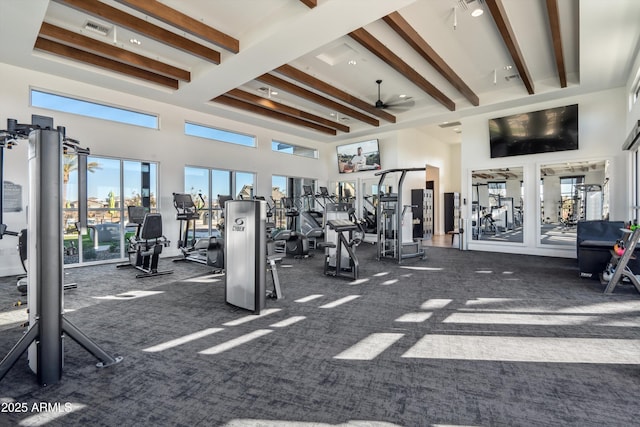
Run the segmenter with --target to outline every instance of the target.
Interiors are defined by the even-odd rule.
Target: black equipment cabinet
[[[415,239],[431,239],[433,234],[433,189],[411,189],[411,201],[413,218],[412,237]]]
[[[451,192],[447,193],[444,193],[444,232],[446,233],[458,230],[460,214],[460,194],[456,192]]]

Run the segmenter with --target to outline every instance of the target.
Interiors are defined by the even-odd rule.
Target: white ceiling
[[[446,142],[460,142],[460,135],[451,128],[441,129],[436,124],[502,108],[525,106],[538,100],[551,100],[573,94],[625,85],[637,52],[640,38],[640,0],[558,0],[568,87],[561,89],[554,59],[545,2],[541,0],[502,0],[506,12],[535,86],[535,94],[530,96],[519,77],[508,81],[505,77],[517,74],[514,64],[488,10],[480,17],[474,18],[455,0],[318,0],[318,6],[312,9],[297,0],[160,0],[164,4],[240,40],[240,53],[234,54],[208,44],[221,52],[221,65],[215,65],[119,27],[104,37],[82,29],[87,20],[114,27],[109,23],[49,0],[1,0],[0,5],[0,61],[73,79],[321,141],[329,142],[373,135],[389,130],[414,126]],[[331,137],[306,129],[210,102],[215,97],[235,88],[263,95],[258,89],[265,85],[253,79],[284,64],[288,64],[371,104],[377,100],[377,79],[382,79],[381,96],[384,102],[396,102],[400,93],[409,96],[416,105],[403,112],[390,112],[398,118],[395,125],[380,119],[380,128],[338,115],[338,120],[350,127],[352,132]],[[32,50],[43,21],[101,40],[191,71],[191,83],[182,82],[176,91]],[[403,41],[381,18],[397,10],[479,97],[480,105],[475,107]],[[346,34],[363,27],[456,103],[456,110],[451,112]],[[335,112],[281,91],[273,99],[330,119],[335,119]],[[166,28],[171,28],[113,0],[102,0],[107,4]],[[134,37],[143,42],[138,46],[128,42]],[[457,25],[454,29],[454,10]]]

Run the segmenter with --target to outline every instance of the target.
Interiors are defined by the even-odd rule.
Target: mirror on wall
[[[346,203],[354,203],[356,196],[356,181],[340,181],[336,183],[335,192],[335,196],[338,201]]]
[[[581,220],[597,220],[609,218],[609,182],[607,170],[608,161],[576,161],[552,164],[545,164],[540,166],[540,189],[539,193],[540,201],[540,244],[575,246],[577,234],[577,222]]]
[[[510,167],[472,171],[472,207],[471,228],[473,240],[493,242],[508,242],[523,243],[523,167]]]

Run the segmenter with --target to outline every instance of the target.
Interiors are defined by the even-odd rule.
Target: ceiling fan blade
[[[375,108],[389,110],[398,112],[405,111],[415,105],[415,101],[410,98],[406,99],[400,99],[399,101],[388,103],[382,102],[381,93],[381,87],[382,79],[376,80],[378,92],[378,98],[374,105]],[[393,98],[399,98],[394,96]]]
[[[396,112],[406,111],[415,106],[415,101],[413,100],[404,100],[406,101],[402,101],[394,103],[385,104],[384,109]]]

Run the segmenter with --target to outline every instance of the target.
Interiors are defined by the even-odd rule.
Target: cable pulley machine
[[[29,170],[28,251],[29,255],[28,280],[29,328],[0,363],[0,378],[1,380],[24,352],[28,350],[29,366],[36,374],[40,385],[45,386],[59,382],[62,376],[63,358],[63,338],[66,334],[99,360],[98,367],[106,367],[120,362],[123,358],[111,356],[68,320],[64,316],[62,303],[63,279],[62,190],[62,153],[71,150],[79,155],[78,177],[82,191],[78,193],[80,222],[79,233],[86,232],[87,217],[86,196],[86,159],[90,149],[80,147],[79,142],[66,137],[64,126],[53,130],[53,125],[45,128],[31,124],[19,124],[13,119],[8,119],[7,130],[0,132],[0,147],[9,149],[20,139],[29,139],[28,160]]]

